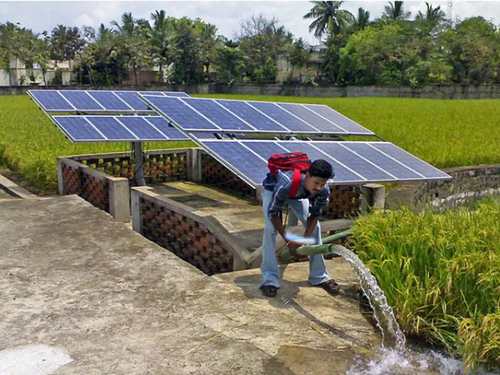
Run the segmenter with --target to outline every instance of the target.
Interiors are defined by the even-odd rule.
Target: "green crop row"
[[[500,229],[500,200],[489,198],[471,209],[462,208],[440,213],[425,212],[415,213],[407,209],[363,216],[355,223],[351,245],[376,277],[395,313],[398,321],[407,335],[423,338],[429,343],[444,347],[449,353],[460,355],[469,368],[482,364],[494,367],[500,365]]]

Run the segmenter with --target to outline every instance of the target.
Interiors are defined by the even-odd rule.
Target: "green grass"
[[[498,225],[500,221],[500,199],[490,199],[481,202],[473,209],[462,208],[441,213],[424,212],[418,214],[406,209],[398,211],[366,215],[357,220],[353,229],[352,246],[374,274],[394,309],[399,323],[406,334],[423,339],[429,343],[443,347],[451,353],[461,356],[469,369],[481,363],[492,367],[500,365],[500,231]]]
[[[50,120],[32,101],[28,96],[0,96],[0,164],[21,175],[25,183],[35,191],[43,193],[52,193],[56,191],[57,184],[56,167],[56,158],[60,156],[93,153],[101,153],[119,151],[130,151],[130,143],[94,143],[74,144],[67,140]],[[152,149],[191,146],[192,142],[146,142],[145,149]]]
[[[328,105],[373,131],[380,137],[397,145],[440,168],[459,166],[500,163],[500,100],[445,100],[423,99],[389,98],[334,98],[232,95],[202,95],[214,97],[237,99],[247,99],[324,104]],[[364,136],[364,140],[373,139]]]
[[[441,168],[456,166],[498,163],[500,159],[498,148],[500,141],[500,100],[474,100],[462,101],[386,98],[329,98],[219,95],[204,95],[204,96],[297,102],[328,104],[373,131],[385,140],[393,142],[412,153]],[[0,96],[0,162],[21,175],[33,189],[49,192],[55,191],[56,183],[55,165],[57,156],[129,150],[129,144],[123,143],[71,144],[27,96]],[[163,148],[188,146],[192,143],[181,142],[146,144],[146,148]]]

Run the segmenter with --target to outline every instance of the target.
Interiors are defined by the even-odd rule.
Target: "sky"
[[[121,15],[125,12],[131,12],[135,18],[150,18],[150,14],[156,10],[164,9],[168,16],[198,18],[217,26],[219,33],[229,38],[233,38],[238,35],[241,23],[253,15],[261,14],[267,17],[274,17],[297,37],[301,37],[310,44],[314,44],[318,42],[308,30],[308,26],[311,21],[303,19],[303,15],[311,8],[311,3],[306,1],[120,1],[19,1],[0,1],[0,24],[7,21],[18,22],[23,26],[31,29],[36,32],[49,31],[58,24],[62,24],[74,26],[89,26],[98,27],[101,22],[107,25],[113,20],[119,20]],[[453,0],[453,18],[462,19],[473,16],[482,16],[500,26],[500,0],[490,1],[463,1]],[[369,10],[372,19],[380,16],[387,1],[369,0],[371,1],[345,1],[343,7],[355,14],[360,6]],[[405,1],[406,8],[415,16],[419,10],[425,10],[425,1]],[[447,12],[449,1],[428,1],[435,6],[439,6]]]

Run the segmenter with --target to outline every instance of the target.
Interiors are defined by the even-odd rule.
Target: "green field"
[[[500,153],[497,148],[500,143],[500,100],[441,100],[382,98],[337,98],[333,99],[321,98],[215,95],[204,96],[299,102],[319,103],[329,105],[373,131],[385,140],[393,142],[412,153],[441,168],[457,166],[496,163],[500,162]],[[74,145],[69,142],[27,96],[0,96],[0,163],[21,174],[28,184],[35,189],[48,192],[55,191],[56,183],[55,161],[57,156],[127,150],[130,146],[124,143],[102,144],[104,143]],[[145,148],[161,148],[185,146],[191,143],[165,143],[147,144]]]
[[[430,212],[414,213],[407,209],[363,216],[357,220],[353,228],[352,247],[376,277],[396,315],[398,322],[407,335],[423,339],[427,342],[443,347],[450,353],[460,355],[469,369],[480,364],[492,367],[500,365],[500,232],[498,225],[500,218],[500,199],[489,198],[479,203],[472,209],[462,208],[439,214]]]

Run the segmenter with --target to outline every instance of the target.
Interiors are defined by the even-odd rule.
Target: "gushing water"
[[[384,346],[393,348],[397,350],[404,350],[406,339],[395,318],[392,308],[388,303],[384,293],[379,286],[375,278],[355,253],[344,247],[337,245],[333,247],[333,252],[348,261],[354,268],[360,280],[360,285],[368,300],[378,327],[382,335],[382,342]]]

